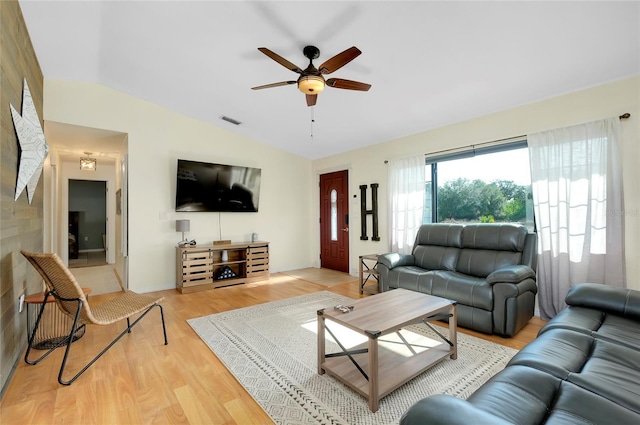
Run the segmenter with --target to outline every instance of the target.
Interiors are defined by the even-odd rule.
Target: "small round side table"
[[[57,346],[68,334],[73,324],[73,320],[63,313],[55,304],[55,300],[53,296],[49,296],[43,312],[41,320],[33,340],[30,347],[39,350],[49,349]],[[38,314],[46,293],[42,292],[40,293],[32,294],[25,297],[25,301],[27,308],[27,339],[31,336]],[[85,332],[85,325],[81,325],[77,330],[72,341],[75,341],[83,336]],[[89,288],[81,288],[87,297],[93,291]]]

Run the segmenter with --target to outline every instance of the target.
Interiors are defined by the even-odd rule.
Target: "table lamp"
[[[188,232],[190,229],[190,220],[183,219],[181,220],[176,220],[176,231],[178,232],[182,232],[182,239],[180,243],[179,241],[179,245],[184,245],[188,243],[188,242],[185,238],[185,232]]]

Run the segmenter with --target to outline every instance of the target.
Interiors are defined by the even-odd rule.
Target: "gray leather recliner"
[[[504,424],[640,424],[640,316],[640,291],[610,287],[601,284],[586,283],[573,286],[564,300],[568,306],[541,329],[537,338],[526,346],[512,358],[506,368],[487,381],[466,400],[443,394],[428,397],[414,404],[402,417],[400,425],[434,424],[460,425],[473,423]]]
[[[512,336],[520,330],[534,314],[535,298],[537,292],[536,277],[537,256],[536,251],[537,237],[523,226],[512,224],[437,224],[424,224],[418,231],[412,253],[408,255],[391,253],[379,255],[376,268],[380,274],[380,286],[383,291],[399,288],[407,289],[457,301],[458,325],[485,333]]]

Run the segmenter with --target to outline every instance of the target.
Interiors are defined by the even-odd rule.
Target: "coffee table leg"
[[[317,326],[317,350],[318,374],[323,375],[325,372],[322,366],[325,360],[325,318],[321,309],[318,311]]]
[[[377,412],[379,405],[379,395],[378,368],[378,339],[369,337],[368,342],[369,364],[369,368],[368,372],[369,378],[369,407],[372,412]]]
[[[452,304],[450,311],[451,315],[449,319],[449,340],[452,344],[451,349],[450,347],[451,353],[450,358],[454,360],[457,359],[457,311],[456,304]]]

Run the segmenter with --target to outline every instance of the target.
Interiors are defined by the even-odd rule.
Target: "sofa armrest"
[[[535,272],[527,266],[520,265],[505,267],[494,272],[486,278],[493,290],[494,299],[493,310],[493,333],[505,336],[513,336],[527,323],[534,314],[535,304],[535,297],[538,291]]]
[[[613,287],[602,284],[588,283],[584,283],[572,287],[569,291],[565,299],[566,304],[573,306],[595,309],[636,320],[640,320],[640,291]]]
[[[496,270],[487,276],[486,282],[492,285],[496,283],[518,283],[530,278],[535,280],[536,276],[534,270],[527,266],[523,265],[516,265],[512,266],[507,266]]]
[[[426,424],[433,425],[453,425],[484,424],[505,425],[510,423],[503,419],[488,412],[480,409],[467,401],[448,395],[439,394],[431,396],[420,401],[415,404],[406,412],[403,415],[400,422],[401,425],[422,425]]]
[[[394,268],[394,267],[410,265],[414,265],[414,256],[409,254],[391,253],[386,253],[378,256],[378,263],[383,265],[390,270]]]

